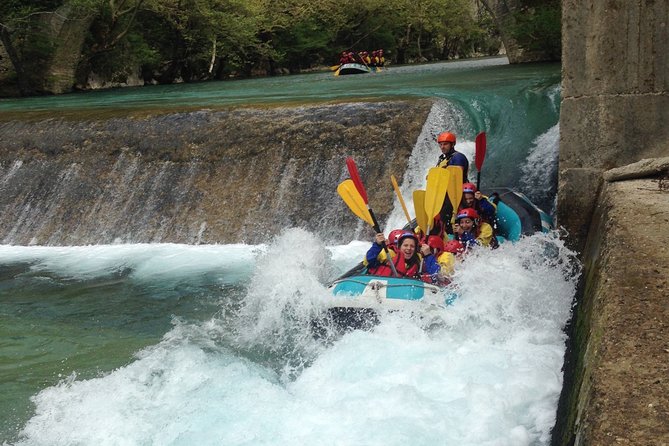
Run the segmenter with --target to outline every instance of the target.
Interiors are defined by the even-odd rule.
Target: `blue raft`
[[[357,63],[348,63],[342,65],[337,71],[338,75],[359,74],[364,74],[372,72],[372,70],[369,66]]]
[[[449,289],[414,279],[368,275],[362,262],[331,283],[329,287],[334,298],[328,304],[330,315],[340,326],[354,328],[375,323],[377,310],[397,310],[414,307],[418,301],[423,304],[443,306],[451,304],[457,295]],[[554,228],[552,217],[535,205],[523,194],[509,188],[495,188],[481,191],[497,203],[496,223],[496,235],[500,243],[519,240],[523,236],[531,235],[537,232],[547,232]]]

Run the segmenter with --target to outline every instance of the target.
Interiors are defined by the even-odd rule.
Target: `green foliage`
[[[37,37],[30,18],[36,14],[51,13],[63,7],[95,17],[89,30],[78,71],[79,80],[84,80],[91,71],[109,79],[119,80],[139,70],[146,81],[172,82],[178,79],[187,81],[262,73],[275,73],[282,69],[294,71],[338,63],[338,54],[344,50],[358,51],[384,48],[388,62],[400,63],[439,60],[497,53],[501,41],[489,15],[472,0],[3,0],[0,5],[0,25],[12,30],[12,38],[25,59],[41,60],[49,57],[52,45],[44,33]],[[526,48],[548,49],[559,53],[559,0],[524,0],[513,32]]]
[[[559,1],[551,0],[551,1],[525,0],[522,9],[514,15],[515,21],[515,25],[510,31],[513,36],[523,48],[530,50],[544,52],[549,55],[554,59],[559,59],[561,54],[561,6]]]

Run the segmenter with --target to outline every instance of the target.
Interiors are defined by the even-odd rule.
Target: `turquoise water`
[[[557,129],[560,95],[560,65],[554,63],[510,65],[504,56],[412,66],[390,67],[377,74],[333,76],[331,71],[291,76],[186,84],[140,87],[78,93],[58,96],[0,100],[0,119],[51,119],[55,117],[88,120],[121,114],[126,115],[198,109],[236,107],[259,107],[359,100],[383,100],[403,98],[434,98],[449,101],[452,116],[444,118],[443,125],[458,134],[460,144],[473,141],[479,131],[487,131],[488,149],[485,165],[486,173],[481,179],[484,186],[518,186],[542,207],[550,210],[556,182],[557,150]],[[523,165],[534,151],[533,168],[523,170]],[[544,171],[538,176],[549,180],[543,182],[531,177],[539,169]],[[548,141],[538,139],[548,132],[552,132]],[[545,194],[537,189],[548,189]]]
[[[185,107],[213,107],[251,105],[278,105],[286,103],[335,101],[353,99],[384,99],[396,97],[454,97],[460,92],[474,95],[478,92],[498,90],[501,95],[513,94],[526,89],[529,84],[538,87],[559,83],[560,69],[559,64],[535,64],[519,66],[509,66],[506,58],[499,57],[414,66],[390,67],[379,73],[364,75],[333,76],[331,72],[323,72],[300,75],[239,80],[112,89],[54,96],[17,99],[0,99],[0,112],[56,111],[110,109],[145,109]]]
[[[354,264],[366,250],[368,241],[327,248],[309,231],[293,229],[262,246],[119,245],[57,248],[0,246],[0,442],[31,445],[172,444],[360,444],[547,445],[561,384],[564,326],[569,315],[576,280],[570,254],[554,236],[543,236],[466,260],[456,278],[462,296],[452,308],[423,316],[387,315],[378,329],[327,341],[312,338],[308,321],[328,295],[325,283]],[[334,77],[329,73],[223,82],[111,90],[50,97],[0,101],[0,119],[93,118],[114,114],[239,106],[259,106],[372,99],[430,97],[439,99],[426,133],[447,127],[459,134],[459,147],[471,157],[475,133],[484,129],[488,134],[488,153],[482,175],[485,182],[525,187],[524,193],[547,189],[546,204],[552,200],[557,156],[560,66],[552,64],[508,66],[504,57],[416,66],[392,67],[376,75]],[[404,188],[424,177],[425,165],[410,161]],[[434,147],[419,144],[414,151],[427,164]],[[547,244],[556,257],[543,257]]]

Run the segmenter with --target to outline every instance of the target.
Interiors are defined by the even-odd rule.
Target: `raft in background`
[[[348,63],[340,66],[336,73],[337,75],[360,74],[364,74],[372,72],[372,70],[369,66],[357,63]]]
[[[458,297],[454,290],[414,279],[370,275],[366,274],[366,266],[361,262],[328,285],[334,297],[328,304],[329,317],[337,327],[345,329],[368,328],[377,323],[377,310],[389,311],[416,308],[417,303],[426,308],[433,306],[443,307],[451,304]],[[496,232],[498,240],[502,243],[508,241],[515,242],[523,236],[533,235],[537,232],[547,232],[554,228],[552,217],[532,203],[525,195],[510,188],[499,187],[483,191],[497,206],[496,220],[497,218]],[[413,229],[416,224],[414,219],[411,225],[407,225],[404,229]]]

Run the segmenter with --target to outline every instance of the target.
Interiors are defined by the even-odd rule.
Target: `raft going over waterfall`
[[[366,274],[367,267],[361,262],[331,283],[329,287],[335,298],[327,305],[332,309],[372,308],[378,304],[388,309],[403,309],[414,302],[429,297],[430,304],[445,305],[450,304],[454,297],[447,289],[415,279],[396,277],[383,277]],[[497,221],[496,234],[500,243],[517,241],[522,236],[527,236],[540,232],[548,232],[553,229],[552,217],[532,203],[524,194],[509,188],[494,188],[489,195],[497,197]],[[405,229],[411,229],[408,224]],[[415,222],[411,226],[415,227]]]
[[[444,307],[450,305],[457,297],[455,290],[451,287],[426,282],[417,278],[401,277],[396,274],[389,276],[381,276],[368,273],[368,268],[363,261],[328,285],[333,297],[327,304],[329,316],[339,328],[364,328],[375,324],[378,310],[385,311],[407,309],[417,309],[417,305]],[[499,187],[484,191],[496,205],[495,225],[495,235],[499,243],[518,241],[523,236],[528,236],[540,232],[548,232],[554,227],[552,218],[528,199],[524,194],[507,187]],[[352,211],[372,226],[377,233],[381,232],[375,217],[368,203],[365,189],[360,180],[354,163],[350,158],[347,162],[352,179],[343,181],[338,188],[338,192]],[[462,196],[462,177],[451,178],[450,185],[459,184],[459,195],[451,190],[448,198],[459,203]],[[439,206],[426,204],[431,219],[439,211],[445,195],[440,195],[434,202]],[[414,219],[403,228],[413,231],[419,223]],[[447,169],[435,168],[433,173],[449,177],[445,173]],[[428,185],[426,189],[430,190],[430,174],[428,174]],[[388,256],[387,247],[382,245]],[[425,222],[420,225],[425,229]],[[429,233],[429,222],[427,228]]]

